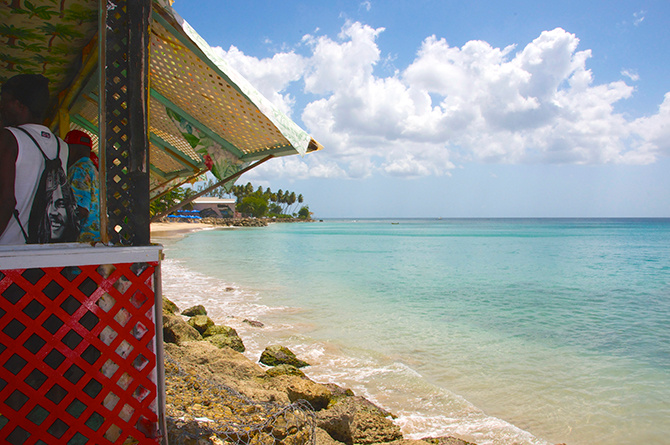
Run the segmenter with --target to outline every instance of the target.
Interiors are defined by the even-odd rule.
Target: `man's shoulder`
[[[97,170],[94,165],[90,158],[85,157],[78,160],[72,165],[68,168],[68,176],[73,177],[80,175],[95,176]]]
[[[16,139],[13,134],[10,130],[6,128],[2,128],[0,131],[0,156],[6,159],[8,159],[4,157],[11,157],[15,160],[17,156],[18,152],[18,144]]]

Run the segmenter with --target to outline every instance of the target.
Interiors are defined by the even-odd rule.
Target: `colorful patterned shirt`
[[[95,242],[100,241],[100,221],[99,198],[99,179],[98,172],[93,163],[88,157],[83,157],[73,164],[68,170],[68,177],[78,206],[85,208],[89,211],[88,215],[81,223],[79,242]]]

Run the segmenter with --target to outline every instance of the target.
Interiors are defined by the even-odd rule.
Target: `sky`
[[[460,1],[442,0],[385,1],[374,0],[264,1],[176,0],[173,7],[227,62],[325,148],[315,154],[274,159],[242,176],[237,182],[300,192],[316,218],[485,217],[670,217],[670,1]]]

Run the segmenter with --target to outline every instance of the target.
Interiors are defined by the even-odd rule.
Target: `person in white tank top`
[[[0,131],[0,244],[25,244],[25,238],[14,214],[16,209],[23,228],[27,230],[31,208],[40,177],[45,165],[43,157],[33,141],[23,132],[14,128],[19,126],[29,132],[39,144],[47,157],[52,159],[57,155],[59,139],[45,126],[41,124],[49,102],[48,79],[40,75],[20,74],[9,79],[2,85],[0,104],[0,115],[3,127]],[[67,167],[68,148],[66,143],[60,139],[60,157],[63,168]]]

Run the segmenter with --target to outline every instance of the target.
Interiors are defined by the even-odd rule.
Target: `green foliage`
[[[282,207],[275,203],[273,203],[269,205],[268,210],[269,215],[276,216],[280,215],[282,212]]]
[[[301,219],[309,219],[311,215],[311,213],[309,210],[309,206],[302,206],[298,212],[298,217]]]
[[[237,210],[242,213],[250,214],[255,217],[261,217],[265,216],[268,208],[268,204],[267,200],[262,197],[262,195],[254,195],[249,196],[245,197],[239,205],[238,203]]]
[[[228,193],[223,186],[208,192],[206,196],[222,198],[229,198],[235,196],[237,204],[237,210],[241,213],[261,217],[291,218],[291,215],[295,216],[301,213],[295,213],[295,207],[296,203],[301,204],[305,201],[303,195],[288,190],[284,191],[280,189],[275,193],[268,187],[265,189],[259,185],[256,189],[250,182],[244,185],[232,185]],[[214,185],[214,181],[210,180],[208,182],[196,188],[198,192],[210,187]],[[309,218],[309,210],[307,210],[307,216],[303,218]]]
[[[162,212],[175,205],[181,202],[185,199],[195,194],[193,189],[179,187],[169,192],[160,198],[151,202],[150,207],[150,213],[151,217]],[[185,209],[192,209],[192,206],[189,204],[183,207]]]

